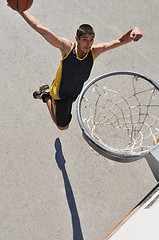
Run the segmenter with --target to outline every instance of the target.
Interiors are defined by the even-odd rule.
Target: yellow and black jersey
[[[76,98],[81,91],[84,83],[89,77],[94,61],[94,54],[92,48],[91,51],[84,56],[81,60],[78,56],[77,48],[77,44],[73,43],[71,48],[69,52],[61,61],[55,79],[52,84],[50,88],[50,94],[53,99],[59,100],[61,99]]]

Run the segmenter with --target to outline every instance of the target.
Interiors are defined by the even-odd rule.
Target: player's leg
[[[33,97],[36,99],[42,99],[44,103],[46,103],[47,106],[50,113],[51,117],[53,121],[60,130],[64,130],[68,129],[72,116],[71,114],[72,106],[73,101],[75,101],[75,99],[71,99],[57,100],[51,99],[50,92],[46,89],[50,89],[48,85],[43,85],[43,86],[38,89],[40,90],[38,90],[33,93]]]
[[[71,122],[72,116],[71,112],[72,108],[72,106],[74,99],[65,99],[63,100],[53,100],[51,105],[51,109],[49,110],[53,110],[51,112],[53,120],[55,120],[55,122],[57,126],[60,130],[65,130],[69,128],[69,123]],[[48,100],[47,105],[49,109],[50,107],[50,103]]]
[[[49,89],[49,85],[44,85],[40,87],[38,91],[37,89],[34,93],[33,91],[33,97],[36,99],[40,99],[45,103],[46,103],[47,106],[52,119],[55,124],[57,125],[55,115],[53,113],[52,102]]]
[[[60,127],[62,126],[58,126],[56,119],[56,105],[53,103],[54,102],[49,99],[47,99],[46,102],[46,104],[50,113],[51,117],[53,121],[56,125],[58,128],[58,129],[63,130],[65,130],[69,128],[69,124],[68,124],[65,126]]]

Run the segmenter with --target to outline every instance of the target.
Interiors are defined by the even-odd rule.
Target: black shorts
[[[69,98],[71,99],[54,100],[53,98],[52,103],[52,110],[55,117],[57,126],[62,127],[66,127],[70,123],[72,116],[71,112],[72,108],[72,106],[73,102],[77,99],[75,98]]]

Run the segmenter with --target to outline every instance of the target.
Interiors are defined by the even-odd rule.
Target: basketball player
[[[50,88],[49,92],[47,92],[47,88],[49,88],[47,85],[43,86],[37,91],[33,92],[33,97],[37,99],[42,99],[46,104],[48,108],[51,115],[52,119],[58,128],[62,130],[68,129],[72,116],[71,113],[72,105],[81,91],[84,83],[89,77],[95,60],[99,55],[111,49],[116,48],[132,41],[138,41],[142,37],[142,33],[138,27],[135,27],[130,30],[121,37],[113,41],[100,43],[93,45],[95,34],[94,30],[90,25],[86,24],[81,25],[77,30],[75,38],[77,43],[73,43],[69,40],[65,38],[59,36],[47,28],[37,19],[26,11],[24,12],[20,12],[20,14],[30,26],[34,29],[40,34],[52,45],[60,50],[62,55],[62,59],[54,80]]]

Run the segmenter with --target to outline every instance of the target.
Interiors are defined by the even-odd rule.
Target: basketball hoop
[[[82,130],[83,136],[90,146],[96,151],[103,156],[117,161],[130,162],[144,157],[146,158],[159,147],[158,141],[159,133],[159,85],[151,79],[138,73],[125,71],[119,71],[117,72],[113,72],[102,75],[94,79],[85,86],[79,97],[77,105],[77,115],[79,124]]]

